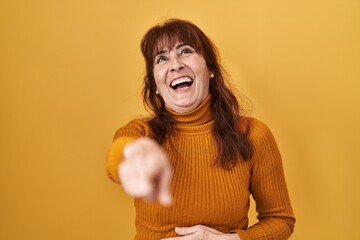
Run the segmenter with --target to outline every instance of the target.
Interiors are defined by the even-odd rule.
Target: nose
[[[175,56],[171,59],[171,63],[170,70],[171,72],[175,72],[180,70],[184,68],[184,64],[183,63],[179,57],[180,56],[175,55],[177,56]]]

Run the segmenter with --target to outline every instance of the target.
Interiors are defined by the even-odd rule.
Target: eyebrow
[[[175,48],[175,50],[177,50],[182,47],[187,45],[191,46],[190,45],[186,43],[181,43],[183,44],[178,44]],[[157,53],[155,54],[155,58],[159,55],[163,54],[167,52],[164,48],[163,50],[161,50]]]
[[[177,50],[180,48],[184,46],[188,45],[190,44],[184,43],[178,45],[174,48]]]

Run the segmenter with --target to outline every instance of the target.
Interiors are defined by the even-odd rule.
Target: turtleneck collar
[[[173,116],[176,122],[176,126],[180,132],[184,132],[195,133],[205,131],[211,131],[213,123],[214,116],[211,107],[211,95],[209,94],[206,98],[198,107],[191,111],[186,113],[178,113],[171,110],[167,109]]]

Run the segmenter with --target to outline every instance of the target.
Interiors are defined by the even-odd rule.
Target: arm
[[[166,154],[157,142],[148,137],[149,133],[144,126],[137,124],[133,121],[124,127],[119,129],[115,134],[114,141],[107,154],[107,171],[110,178],[115,182],[119,183],[121,182],[125,192],[134,197],[143,198],[149,200],[155,200],[167,205],[171,202],[171,198],[169,191],[171,181],[172,171]]]
[[[237,232],[242,240],[266,240],[272,239],[275,240],[285,240],[289,238],[293,231],[295,220],[291,206],[285,180],[281,156],[274,138],[269,128],[258,120],[254,120],[252,136],[254,146],[253,167],[250,184],[250,190],[256,203],[256,209],[258,213],[259,222],[251,227],[247,230],[241,230]]]
[[[113,142],[109,149],[107,153],[106,160],[106,170],[109,177],[112,181],[116,183],[120,183],[118,172],[118,168],[119,164],[123,161],[123,151],[126,145],[132,142],[141,137],[146,137],[150,135],[150,130],[148,126],[145,121],[141,120],[133,120],[124,126],[118,129],[114,135]]]

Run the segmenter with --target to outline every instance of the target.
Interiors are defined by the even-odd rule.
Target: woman
[[[173,19],[150,29],[141,41],[141,49],[145,59],[146,67],[145,85],[143,91],[144,101],[154,114],[150,118],[144,119],[135,119],[117,131],[107,157],[107,166],[108,174],[113,181],[120,182],[127,193],[135,197],[136,221],[136,239],[179,239],[277,239],[288,239],[293,231],[295,220],[290,204],[283,172],[281,157],[272,134],[265,124],[255,119],[243,116],[236,98],[226,83],[224,72],[220,66],[216,49],[207,36],[195,25],[187,21]],[[259,222],[248,229],[248,214],[250,193],[255,198]]]

